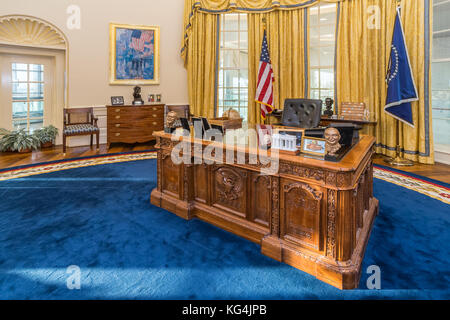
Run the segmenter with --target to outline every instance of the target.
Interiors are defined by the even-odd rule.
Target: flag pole
[[[383,160],[387,163],[394,166],[410,166],[414,165],[414,162],[405,158],[401,156],[400,137],[400,120],[393,118],[396,123],[396,155],[394,158],[388,157]],[[401,10],[401,0],[397,0],[397,10]]]

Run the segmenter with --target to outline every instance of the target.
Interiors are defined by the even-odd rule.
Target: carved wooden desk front
[[[378,212],[378,200],[373,197],[373,171],[372,162],[374,137],[363,136],[358,144],[338,163],[303,157],[280,154],[278,172],[268,175],[261,172],[262,162],[240,164],[200,163],[193,152],[189,154],[190,162],[177,165],[171,160],[172,149],[181,142],[172,140],[172,135],[162,132],[155,132],[158,151],[158,184],[151,194],[151,203],[167,210],[185,219],[199,218],[223,229],[260,244],[262,253],[311,274],[325,282],[341,289],[358,288],[362,261],[375,216]],[[202,151],[213,142],[189,139],[183,143],[193,148],[196,144]],[[244,151],[247,161],[255,150],[246,147]]]

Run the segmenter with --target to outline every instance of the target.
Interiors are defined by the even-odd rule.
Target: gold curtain
[[[342,102],[364,102],[369,108],[372,114],[372,118],[377,120],[377,126],[367,126],[364,132],[376,136],[376,152],[391,156],[395,155],[396,140],[397,132],[395,120],[384,112],[387,88],[385,77],[388,66],[393,29],[396,13],[397,0],[370,0],[366,1],[352,0],[341,1],[337,47],[337,106]],[[434,163],[431,124],[431,106],[427,101],[430,93],[425,94],[426,81],[425,76],[425,4],[430,1],[415,1],[401,0],[401,6],[402,20],[413,73],[419,95],[419,101],[412,104],[415,128],[400,124],[400,147],[405,150],[404,156],[411,160],[429,164]],[[380,9],[379,16],[381,20],[378,28],[372,19],[377,12],[371,10],[370,5]]]
[[[186,52],[185,67],[187,68],[188,80],[188,89],[191,112],[196,115],[201,115],[210,118],[214,118],[215,94],[216,60],[217,54],[217,36],[218,16],[208,14],[198,13],[193,21],[191,36],[186,48]]]
[[[261,117],[260,104],[254,102],[256,91],[257,80],[261,47],[264,29],[263,18],[266,19],[267,36],[275,80],[273,84],[274,92],[274,107],[278,109],[282,109],[284,105],[284,100],[290,98],[297,98],[305,96],[305,71],[304,38],[305,30],[304,25],[305,21],[304,18],[305,10],[301,9],[299,10],[283,11],[277,11],[261,14],[248,14],[249,64],[249,122],[254,123],[261,123]]]

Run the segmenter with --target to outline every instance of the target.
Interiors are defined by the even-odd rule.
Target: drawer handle
[[[115,136],[120,136],[121,134],[120,133],[116,133]]]
[[[153,114],[153,117],[157,117],[157,115],[155,114]]]
[[[119,127],[120,127],[120,124],[117,124],[114,126]]]
[[[153,125],[157,125],[157,122],[153,122]]]
[[[156,111],[158,109],[155,107],[153,107],[153,111]]]
[[[114,118],[119,119],[120,119],[120,116],[117,116]]]
[[[120,112],[122,110],[120,109],[116,109],[116,112]]]

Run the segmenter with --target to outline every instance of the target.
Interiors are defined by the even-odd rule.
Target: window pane
[[[334,70],[332,69],[321,69],[320,72],[320,88],[324,88],[329,89],[334,87]]]
[[[320,47],[320,65],[323,66],[333,66],[334,64],[334,60],[335,56],[334,47]]]
[[[321,90],[320,94],[320,98],[323,102],[324,104],[326,98],[330,98],[334,99],[334,91],[332,90]],[[323,109],[325,106],[323,103]]]
[[[27,120],[15,120],[17,121],[13,121],[13,126],[14,130],[18,130],[24,128],[22,129],[27,129]]]
[[[240,30],[243,31],[247,31],[247,14],[240,14]]]
[[[238,87],[239,85],[239,74],[238,70],[224,70],[224,86],[227,87]]]
[[[246,52],[241,52],[240,55],[240,68],[243,69],[248,69],[248,53]]]
[[[433,48],[432,52],[433,56],[433,59],[445,59],[450,58],[450,33],[446,33],[444,34],[440,34],[433,37]]]
[[[317,27],[310,27],[309,30],[309,36],[310,46],[315,46],[319,45],[319,28]]]
[[[239,89],[237,88],[226,88],[225,90],[225,94],[224,99],[227,100],[235,100],[235,101],[239,100]]]
[[[24,82],[28,81],[28,75],[27,71],[19,71],[13,70],[12,73],[12,81],[15,82],[19,81]]]
[[[28,68],[27,64],[16,63],[12,63],[12,69],[15,70],[20,70],[27,71],[27,66]]]
[[[44,94],[43,90],[44,86],[42,83],[31,83],[29,84],[30,90],[30,99],[42,99],[44,98]]]
[[[320,97],[320,95],[319,90],[314,90],[314,89],[310,91],[310,98],[315,99],[319,99]]]
[[[27,118],[27,102],[14,102],[12,103],[13,113],[13,119],[20,118]]]
[[[240,89],[240,100],[244,101],[248,101],[248,88],[244,88],[246,89]]]
[[[224,32],[223,35],[223,48],[228,49],[237,49],[238,47],[238,32]]]
[[[224,70],[220,69],[219,71],[218,80],[218,85],[219,87],[223,87],[224,85]]]
[[[316,89],[319,88],[319,69],[311,69],[310,72],[310,85],[312,89]]]
[[[239,30],[238,25],[239,14],[225,14],[225,21],[223,26],[223,30],[230,30],[237,31]]]
[[[44,102],[42,101],[32,101],[34,102],[30,102],[30,117],[43,117],[44,109]]]
[[[242,87],[248,87],[248,70],[246,69],[241,69],[239,75],[240,73],[240,80],[239,85]]]
[[[320,26],[320,45],[334,45],[335,41],[335,29],[334,25],[327,25],[325,26]]]
[[[27,100],[28,83],[12,83],[12,94],[13,100]]]
[[[44,71],[44,65],[38,64],[30,64],[29,67],[30,70],[33,71]]]
[[[449,2],[443,4],[437,5],[436,1],[434,1],[434,9],[433,26],[433,30],[434,32],[442,30],[450,29],[450,19],[447,18],[450,16],[450,3],[447,3]]]
[[[30,74],[30,78],[29,81],[38,82],[42,82],[44,81],[44,77],[43,72],[35,71],[30,71],[29,76]]]
[[[31,134],[34,130],[41,129],[43,126],[43,119],[31,119],[30,122],[30,132]]]
[[[224,68],[238,68],[239,66],[239,52],[234,50],[222,50],[222,54],[220,56],[220,66]]]
[[[240,49],[248,49],[248,33],[246,32],[240,32]]]
[[[320,52],[318,47],[314,48],[315,47],[311,47],[310,50],[310,66],[313,67],[318,67],[319,65],[319,54]]]

